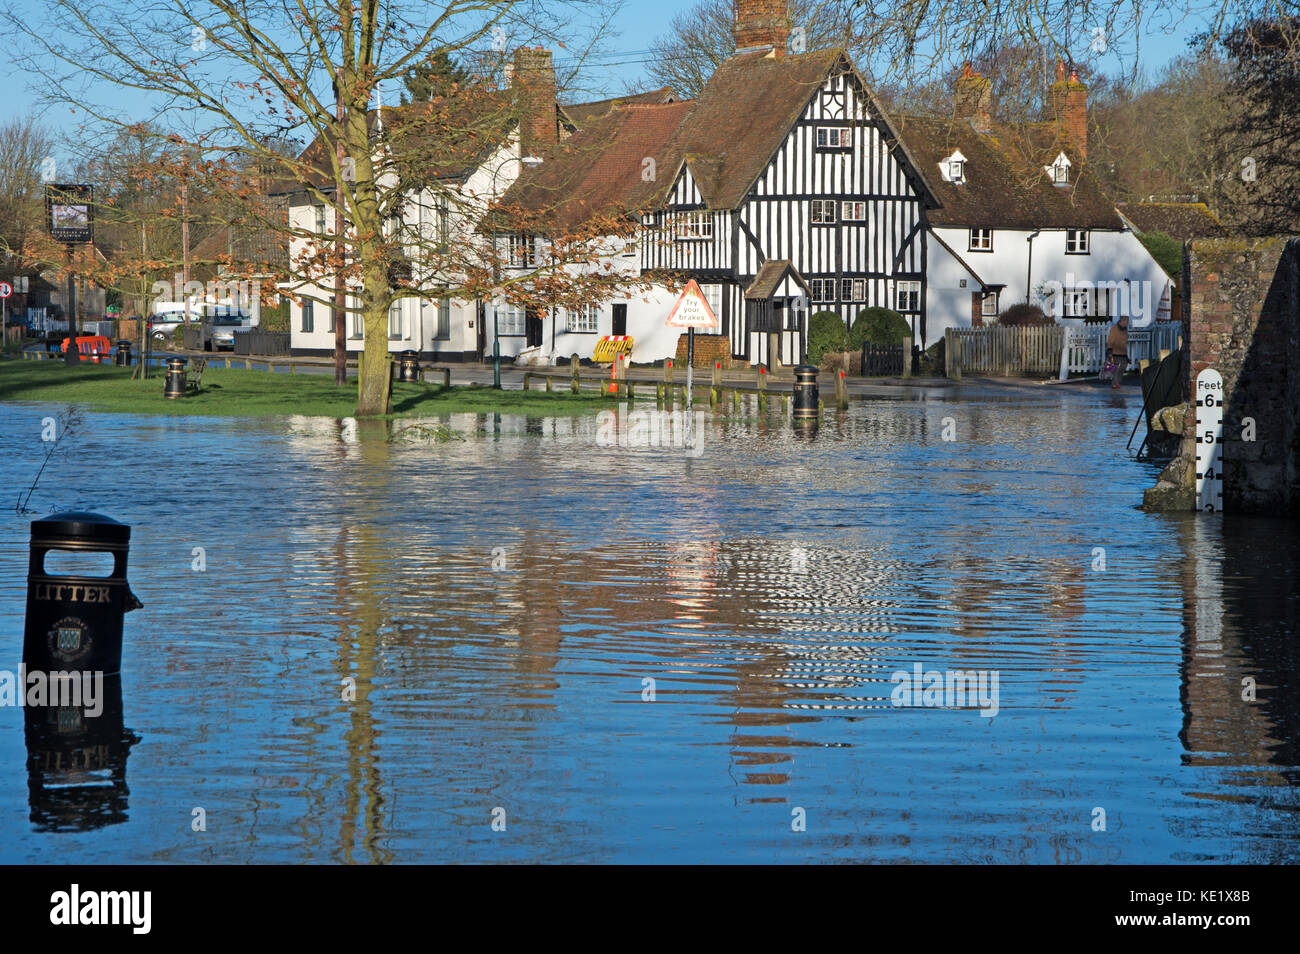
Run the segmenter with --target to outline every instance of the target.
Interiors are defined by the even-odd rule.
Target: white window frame
[[[811,199],[810,223],[816,225],[836,225],[836,201],[832,199]]]
[[[1063,316],[1067,318],[1085,318],[1093,317],[1093,298],[1091,290],[1085,289],[1065,289],[1062,293],[1062,300]],[[1080,310],[1079,302],[1082,302],[1082,310]]]
[[[1071,230],[1066,231],[1066,243],[1065,248],[1066,254],[1090,254],[1090,234],[1088,230]]]
[[[1051,166],[1051,176],[1053,184],[1062,185],[1069,185],[1069,168],[1068,164],[1058,161]]]
[[[442,297],[435,302],[435,329],[434,336],[435,340],[450,340],[451,297]]]
[[[535,238],[531,233],[509,233],[508,238],[508,267],[515,268],[529,268],[536,267],[537,261],[537,254]]]
[[[598,333],[600,310],[599,306],[591,304],[586,304],[566,309],[566,331],[570,333]]]
[[[845,278],[841,280],[840,295],[840,301],[850,303],[861,303],[866,301],[866,280],[860,279]]]
[[[895,299],[896,309],[900,314],[919,313],[921,301],[921,282],[917,280],[900,280],[895,283]]]
[[[991,317],[996,318],[999,313],[998,307],[1000,294],[996,289],[983,294],[981,301],[981,316],[986,318]]]
[[[309,299],[304,299],[301,304],[300,309],[300,333],[309,334],[314,333],[314,302]]]
[[[845,222],[860,222],[866,220],[866,202],[858,200],[845,200],[841,202],[841,220]]]
[[[723,297],[722,285],[718,284],[705,284],[700,286],[702,292],[711,309],[716,317],[721,321],[722,311],[722,303]]]
[[[503,303],[496,305],[496,312],[497,332],[500,337],[523,337],[526,333],[526,312],[525,307]]]
[[[405,336],[405,311],[402,298],[390,303],[388,318],[388,340],[403,340]]]
[[[314,205],[314,234],[323,235],[327,234],[327,222],[326,207],[323,205]]]
[[[970,228],[968,242],[968,251],[985,252],[993,252],[993,228]]]
[[[835,302],[836,283],[835,279],[815,279],[809,280],[810,301],[816,303],[828,303]]]
[[[842,149],[851,147],[851,129],[847,126],[837,126],[827,125],[817,127],[815,142],[817,148],[828,149]]]
[[[956,184],[961,184],[965,182],[965,174],[964,170],[965,164],[965,160],[953,159],[949,161],[949,169],[948,169],[950,181]]]
[[[675,213],[674,218],[674,240],[679,241],[704,241],[713,239],[713,226],[712,215],[706,210],[689,210]]]

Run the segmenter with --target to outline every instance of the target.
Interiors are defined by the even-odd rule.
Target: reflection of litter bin
[[[125,613],[142,606],[125,580],[131,527],[99,514],[84,512],[66,512],[32,522],[23,662],[29,671],[119,673],[124,618]],[[45,570],[46,555],[52,550],[86,553],[112,553],[114,566],[109,576],[77,575],[52,575]]]
[[[127,762],[131,746],[141,739],[124,725],[120,675],[103,678],[92,704],[31,706],[24,707],[30,820],[38,832],[88,831],[128,821]]]
[[[808,364],[802,364],[795,368],[795,380],[793,398],[793,416],[795,420],[819,418],[819,389],[817,381],[818,368]]]
[[[413,350],[406,350],[400,353],[398,380],[402,382],[418,382],[420,370],[418,360],[418,353]]]
[[[165,380],[164,398],[171,399],[184,397],[186,389],[185,370],[187,363],[187,359],[183,357],[172,357],[165,360],[167,368]]]
[[[130,366],[131,360],[131,342],[128,340],[119,340],[116,346],[115,365],[121,367]]]

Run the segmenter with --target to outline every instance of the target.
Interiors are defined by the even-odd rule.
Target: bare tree
[[[465,199],[438,173],[448,157],[486,146],[486,131],[520,119],[519,104],[495,86],[511,49],[534,43],[580,48],[582,32],[604,30],[610,0],[447,0],[435,6],[410,0],[176,0],[44,0],[44,17],[9,9],[5,18],[28,47],[24,66],[42,80],[47,101],[76,111],[87,141],[107,140],[131,128],[158,145],[149,175],[184,186],[182,195],[220,196],[225,220],[270,231],[293,250],[279,284],[290,294],[332,305],[334,275],[346,283],[348,310],[361,316],[364,334],[357,414],[385,414],[391,407],[387,324],[391,305],[405,298],[476,297],[500,286],[496,242],[421,240],[410,246],[407,184],[415,184],[453,203]],[[422,104],[410,122],[396,122],[396,111],[378,109],[385,88],[392,103],[407,71],[442,55],[455,58],[485,81]],[[512,275],[512,294],[554,286],[566,269],[558,250],[580,257],[595,254],[573,236],[565,236],[538,267]],[[289,217],[258,186],[271,178],[328,211],[328,235]],[[264,266],[222,255],[214,261],[234,275]],[[127,91],[150,107],[149,115],[123,115],[122,96]],[[179,264],[150,252],[136,260],[137,272]],[[272,145],[294,139],[317,147],[288,154]],[[119,258],[110,265],[122,273],[133,264]],[[464,208],[468,220],[487,209]],[[545,281],[527,281],[532,273],[544,273]]]
[[[43,219],[43,189],[42,178],[43,164],[52,160],[55,144],[53,136],[30,117],[22,117],[0,124],[0,253],[23,259],[25,250],[29,250],[32,237],[39,232]]]
[[[732,30],[735,19],[734,0],[703,0],[696,7],[674,16],[665,35],[657,39],[652,46],[646,69],[653,81],[661,86],[668,86],[686,99],[697,96],[719,65],[733,54],[736,48]],[[789,0],[788,13],[798,50],[814,50],[845,45],[847,38],[847,19],[837,0]]]

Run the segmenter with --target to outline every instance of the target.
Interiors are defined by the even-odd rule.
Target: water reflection
[[[1154,471],[1119,454],[1138,408],[1037,391],[1016,400],[865,402],[822,420],[814,437],[799,437],[777,402],[711,412],[702,456],[600,447],[595,419],[463,414],[432,421],[455,439],[396,441],[387,422],[296,419],[277,424],[104,418],[86,454],[63,463],[58,486],[103,486],[86,504],[131,523],[144,619],[129,621],[125,664],[154,755],[134,765],[130,824],[109,826],[79,849],[85,859],[345,861],[470,860],[879,860],[1027,861],[1296,860],[1296,542],[1276,527],[1150,516],[1133,508]],[[992,721],[968,710],[894,707],[890,674],[913,667],[999,671],[1003,697]],[[5,525],[0,581],[22,578],[26,528]],[[195,803],[209,806],[222,834],[200,843],[178,824]],[[0,428],[0,476],[20,483],[25,443]],[[234,495],[180,494],[193,459]],[[14,857],[39,857],[50,843],[20,832],[8,849]],[[2,593],[6,623],[20,632],[21,597]],[[190,546],[207,547],[209,573],[188,572]],[[808,810],[809,830],[791,838],[791,810]],[[1103,804],[1112,831],[1092,832],[1090,811]],[[144,460],[157,493],[134,492]],[[1256,681],[1257,702],[1239,700],[1245,677]]]
[[[104,677],[101,699],[95,706],[45,706],[24,708],[24,715],[30,819],[37,832],[84,832],[127,822],[129,789],[125,777],[130,748],[141,739],[124,726],[121,679],[117,676]]]

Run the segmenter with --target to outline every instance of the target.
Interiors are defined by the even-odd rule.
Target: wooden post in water
[[[902,343],[903,349],[903,359],[902,378],[910,378],[912,375],[912,364],[913,338],[910,336],[905,336]]]
[[[720,362],[715,362],[711,375],[710,398],[710,406],[716,406],[720,397],[720,387],[721,383],[720,366]]]
[[[847,387],[844,370],[837,371],[835,381],[836,401],[838,410],[846,410],[848,407]]]
[[[575,352],[570,359],[571,384],[570,386],[572,394],[578,394],[580,390],[580,363],[578,355]]]

